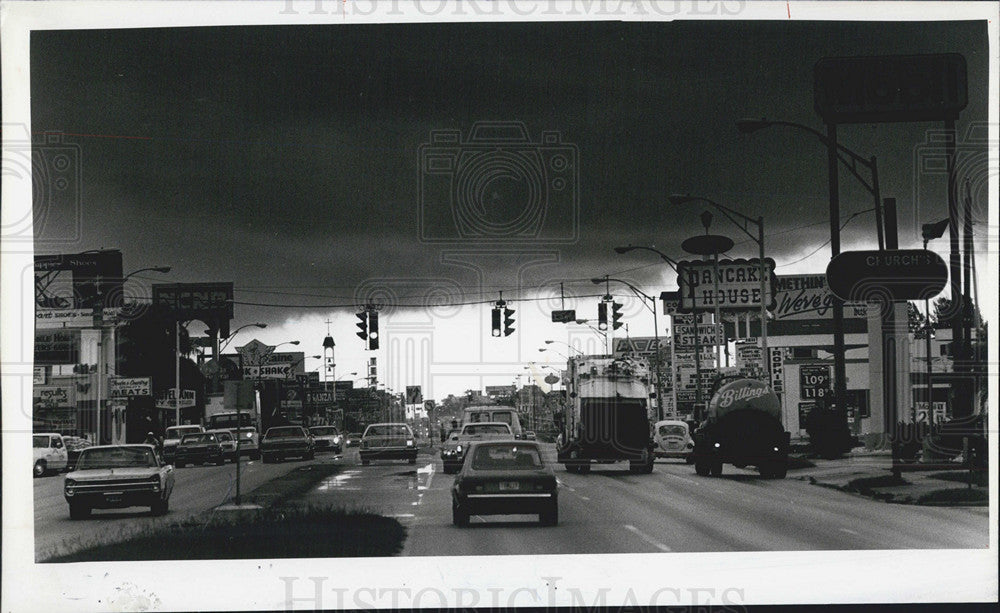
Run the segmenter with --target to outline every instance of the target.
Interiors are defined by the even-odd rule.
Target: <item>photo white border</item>
[[[513,556],[182,562],[35,564],[29,459],[30,406],[31,344],[33,317],[33,288],[24,286],[20,272],[33,264],[30,244],[3,244],[0,258],[3,426],[3,611],[42,610],[74,611],[132,610],[148,606],[155,610],[200,610],[418,606],[574,605],[574,588],[588,606],[604,596],[608,605],[751,604],[997,601],[997,451],[995,409],[991,417],[989,550],[923,550],[604,555]],[[324,0],[325,15],[315,13],[316,0],[279,0],[272,2],[4,2],[0,8],[2,35],[3,123],[30,125],[28,34],[33,29],[97,29],[177,26],[326,24],[348,27],[358,23],[448,21],[636,20],[713,19],[946,21],[989,19],[989,142],[998,141],[998,2],[741,2],[698,0],[665,3],[676,12],[654,10],[650,0],[607,2],[502,0],[481,15],[484,2],[430,14],[442,1],[410,3],[399,0]],[[31,214],[30,182],[2,182],[2,222]],[[990,326],[990,350],[997,348],[997,301],[986,301],[981,305]],[[998,193],[997,152],[993,145],[988,193]],[[996,278],[983,273],[984,296],[997,296]],[[312,577],[321,577],[322,603],[313,602]],[[996,197],[989,211],[990,229],[998,229]],[[997,399],[996,367],[989,378],[989,398]],[[430,590],[415,604],[413,597],[424,588],[442,590],[446,603]],[[989,254],[987,271],[1000,269],[995,248]],[[286,602],[288,582],[280,577],[291,577],[293,603]]]

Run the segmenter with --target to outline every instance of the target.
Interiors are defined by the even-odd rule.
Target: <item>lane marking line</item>
[[[840,531],[854,535],[859,535],[859,533],[855,531],[845,528],[839,528]]]
[[[699,485],[700,484],[696,481],[689,479],[670,473],[664,473],[666,474],[689,484],[695,485]]]
[[[632,532],[637,536],[651,545],[664,552],[669,552],[673,550],[669,547],[651,537],[632,525],[626,524],[624,528]]]

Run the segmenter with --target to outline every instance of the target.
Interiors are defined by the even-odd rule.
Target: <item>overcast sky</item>
[[[269,343],[298,339],[307,355],[320,353],[328,317],[337,343],[338,378],[358,369],[370,354],[391,360],[384,347],[391,336],[434,339],[430,360],[396,362],[395,384],[430,385],[436,398],[482,384],[510,383],[525,362],[542,359],[542,340],[596,335],[545,322],[557,301],[529,302],[532,298],[557,295],[560,280],[571,297],[604,293],[586,280],[606,273],[631,281],[651,295],[676,287],[673,273],[648,253],[614,254],[616,244],[650,245],[683,260],[682,239],[702,232],[699,205],[669,206],[669,193],[695,193],[766,221],[767,252],[782,273],[823,272],[830,257],[825,149],[809,134],[779,127],[744,136],[733,127],[737,118],[765,116],[823,127],[813,108],[813,66],[821,57],[957,52],[968,64],[969,104],[956,125],[965,150],[969,128],[987,120],[987,52],[985,23],[767,22],[683,22],[664,23],[619,22],[227,27],[33,32],[31,40],[32,132],[62,131],[81,150],[82,198],[54,200],[36,220],[36,254],[116,247],[124,254],[125,272],[156,264],[174,267],[162,280],[144,275],[129,283],[234,281],[238,303],[233,327],[259,320],[270,325],[255,336]],[[883,195],[898,198],[900,246],[919,247],[919,225],[947,217],[945,176],[923,169],[921,160],[942,150],[924,145],[931,123],[841,126],[840,142],[864,156],[877,155]],[[500,290],[518,309],[518,334],[510,339],[489,339],[488,311],[480,307],[384,310],[382,351],[367,354],[354,334],[354,307],[372,297],[398,306],[495,300]],[[475,154],[467,142],[473,123],[522,121],[534,146],[504,145],[509,155],[480,173],[455,171]],[[872,206],[871,197],[848,172],[841,172],[842,221]],[[844,227],[843,249],[875,247],[874,216],[866,212]],[[717,213],[711,230],[737,240],[732,257],[755,257],[757,247]],[[974,161],[967,165],[979,218],[986,225],[985,171]],[[652,317],[633,302],[627,308],[631,335],[652,335]],[[596,318],[596,297],[567,302],[582,317]],[[459,130],[461,143],[428,145],[435,130]],[[59,244],[79,212],[80,241]],[[453,160],[452,171],[427,164],[428,156]],[[945,255],[947,240],[932,246]]]

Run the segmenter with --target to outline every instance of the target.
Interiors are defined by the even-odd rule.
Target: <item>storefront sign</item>
[[[774,307],[774,298],[773,289],[775,264],[773,259],[765,258],[763,270],[758,259],[722,260],[718,262],[718,283],[716,284],[716,264],[711,261],[683,261],[678,263],[678,274],[680,306],[680,311],[711,311],[718,307],[723,310],[760,310],[762,303],[769,309]],[[764,295],[761,294],[761,276],[764,280]]]
[[[147,377],[132,378],[120,377],[111,377],[109,380],[109,398],[126,398],[132,396],[147,396],[151,395],[151,378]]]

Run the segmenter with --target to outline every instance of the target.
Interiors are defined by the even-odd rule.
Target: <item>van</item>
[[[500,422],[508,424],[516,439],[522,439],[524,434],[517,411],[514,407],[493,405],[478,405],[465,408],[463,414],[463,424],[486,422]]]

